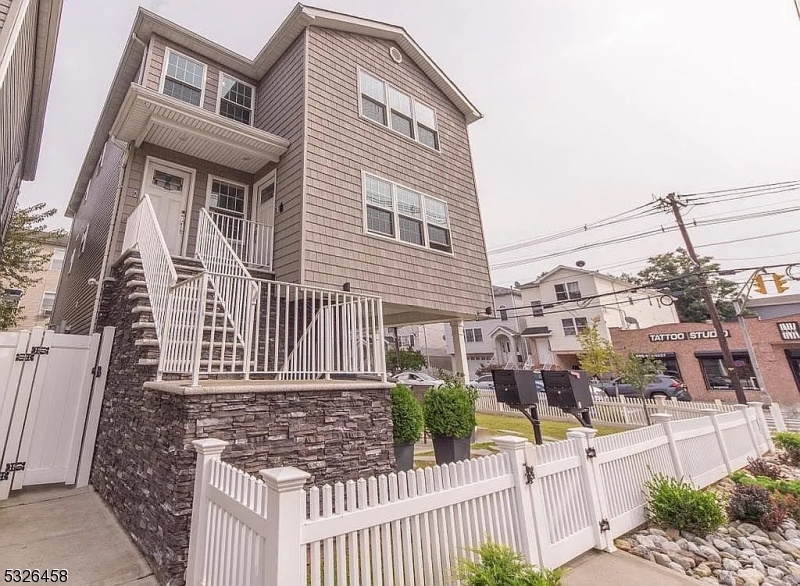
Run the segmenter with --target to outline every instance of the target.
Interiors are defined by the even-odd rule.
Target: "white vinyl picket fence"
[[[709,408],[696,418],[674,421],[670,414],[654,413],[655,425],[598,438],[594,429],[574,428],[565,441],[536,446],[516,436],[495,438],[501,454],[448,465],[304,489],[309,474],[291,467],[260,471],[261,480],[219,460],[227,443],[213,438],[194,441],[198,453],[187,577],[188,586],[300,585],[321,586],[434,586],[454,584],[453,570],[460,558],[475,556],[471,550],[489,538],[514,548],[536,565],[558,567],[592,548],[613,550],[613,539],[645,522],[644,484],[655,472],[688,479],[699,487],[707,486],[747,463],[746,459],[774,450],[761,403],[750,403],[725,414]]]
[[[639,426],[647,425],[642,401],[638,398],[622,397],[608,397],[601,400],[596,400],[589,410],[592,422]],[[649,414],[666,413],[673,415],[674,420],[705,417],[704,410],[713,409],[721,413],[735,412],[738,405],[717,400],[713,402],[681,402],[660,397],[643,401]],[[500,413],[523,417],[521,412],[505,404],[498,403],[494,391],[481,389],[475,409],[479,412]],[[575,420],[574,416],[557,407],[549,406],[545,392],[539,392],[538,413],[541,418]],[[769,406],[767,421],[770,428],[779,431],[786,431],[787,427],[780,407],[776,402]]]

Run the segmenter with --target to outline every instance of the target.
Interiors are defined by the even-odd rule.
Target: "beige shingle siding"
[[[277,167],[275,228],[274,247],[274,270],[278,280],[300,282],[300,257],[302,233],[302,208],[304,117],[304,72],[305,36],[301,34],[270,70],[257,86],[257,98],[255,126],[289,140],[290,144],[287,151],[281,158]],[[272,169],[270,165],[257,175],[258,179]],[[283,204],[283,213],[278,207]]]
[[[388,41],[311,27],[308,36],[308,95],[306,236],[306,283],[338,288],[347,280],[355,290],[382,295],[386,302],[471,316],[491,304],[489,273],[466,126],[464,117],[407,56],[400,66],[390,59]],[[367,235],[363,229],[362,171],[366,170],[446,201],[449,209],[453,255],[449,256]],[[438,153],[359,117],[357,66],[363,67],[436,110],[442,151]]]
[[[14,0],[0,0],[0,30],[1,32],[5,23],[12,4]]]
[[[157,35],[152,36],[150,46],[149,65],[143,86],[153,90],[159,91],[167,46],[206,65],[206,78],[203,108],[216,113],[220,70],[220,65],[196,54],[178,45],[170,43]],[[255,86],[254,81],[235,73],[234,77]]]
[[[0,165],[0,241],[6,232],[16,201],[16,185],[10,185],[15,167],[20,163],[20,175],[27,138],[34,71],[36,21],[38,2],[31,2],[23,21],[16,43],[13,47],[10,64],[0,87]]]
[[[189,228],[187,247],[187,256],[193,257],[196,237],[198,217],[201,208],[205,207],[209,174],[224,179],[248,185],[248,197],[250,197],[253,175],[214,164],[151,144],[145,142],[141,148],[135,150],[130,158],[131,167],[121,206],[119,227],[112,246],[114,260],[121,254],[127,219],[139,203],[147,156],[195,169],[195,181],[192,202],[192,209],[187,219]]]
[[[105,153],[102,166],[97,176],[93,175],[87,199],[82,202],[73,219],[70,235],[51,324],[56,327],[66,324],[72,334],[85,334],[89,333],[97,288],[86,283],[91,277],[102,283],[102,263],[117,190],[122,161],[123,150],[109,141],[105,146]],[[89,228],[84,253],[80,253],[82,234],[88,222]],[[75,260],[70,273],[69,266],[73,251],[75,251]]]

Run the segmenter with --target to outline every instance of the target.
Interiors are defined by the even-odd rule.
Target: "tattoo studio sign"
[[[718,338],[715,330],[704,330],[706,331],[683,332],[655,333],[649,335],[650,342],[692,341],[695,340],[714,339]],[[730,337],[730,331],[725,329],[724,334],[726,338]]]

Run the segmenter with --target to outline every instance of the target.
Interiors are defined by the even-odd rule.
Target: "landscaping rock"
[[[757,586],[765,581],[766,576],[762,573],[752,568],[748,568],[746,569],[742,569],[737,572],[737,575],[743,579],[744,579],[746,584],[752,584]]]
[[[773,553],[762,557],[761,562],[768,566],[776,567],[780,566],[784,564],[784,560],[782,556],[777,554]]]
[[[663,553],[655,551],[651,553],[656,563],[660,565],[665,567],[669,567],[672,562],[671,558],[667,555]]]
[[[685,571],[693,568],[697,565],[694,559],[690,557],[681,555],[676,555],[671,559],[676,563]]]
[[[682,551],[679,545],[671,541],[664,541],[657,546],[665,552],[669,554],[674,553],[679,553]]]
[[[710,567],[705,563],[699,563],[694,569],[693,575],[703,578],[712,576],[712,571]]]
[[[760,532],[760,530],[757,526],[750,524],[746,523],[742,523],[738,525],[737,529],[746,536],[752,535],[752,534]]]
[[[619,538],[615,539],[614,543],[617,548],[623,551],[629,552],[633,548],[633,543],[626,539]]]
[[[699,549],[701,555],[712,562],[721,563],[721,557],[718,551],[709,546],[700,546]]]
[[[726,570],[730,571],[735,572],[742,569],[742,564],[738,561],[731,559],[724,559],[722,563],[722,567]]]

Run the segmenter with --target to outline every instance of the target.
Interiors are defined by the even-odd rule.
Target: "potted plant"
[[[437,465],[468,459],[470,455],[470,439],[476,426],[475,405],[478,394],[475,389],[468,388],[460,381],[450,379],[441,386],[431,389],[426,393],[423,404],[425,426],[433,439],[435,457]]]
[[[397,471],[407,471],[413,467],[414,455],[414,444],[421,438],[423,427],[423,416],[422,407],[412,392],[410,388],[404,385],[398,384],[391,392],[394,449]]]

